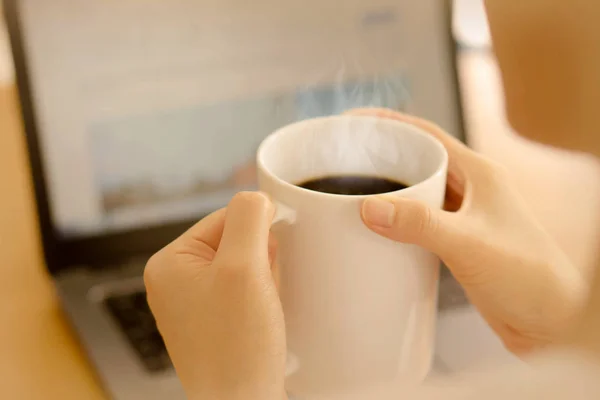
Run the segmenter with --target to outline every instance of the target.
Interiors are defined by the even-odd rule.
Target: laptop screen
[[[80,0],[20,0],[19,7],[41,153],[52,220],[57,232],[66,237],[82,237],[151,226],[199,217],[225,205],[235,191],[255,188],[254,154],[259,144],[269,133],[286,124],[305,118],[336,114],[353,107],[380,106],[411,112],[430,118],[451,132],[458,132],[460,119],[455,92],[452,58],[444,5],[438,0],[345,0],[343,9],[337,0],[169,0]]]

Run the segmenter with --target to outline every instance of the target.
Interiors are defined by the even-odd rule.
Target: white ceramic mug
[[[421,381],[430,370],[433,353],[439,270],[439,258],[416,246],[397,243],[372,233],[361,221],[360,210],[365,196],[332,195],[304,189],[296,185],[315,178],[350,175],[382,177],[408,184],[409,188],[389,195],[420,200],[434,207],[442,207],[445,192],[448,155],[441,143],[427,133],[414,126],[396,121],[356,116],[338,116],[304,121],[280,129],[267,138],[260,146],[257,157],[260,189],[270,195],[279,208],[273,230],[279,241],[278,259],[281,270],[281,296],[285,314],[289,353],[297,363],[297,369],[286,381],[287,390],[300,397],[393,379],[404,379],[413,382]]]

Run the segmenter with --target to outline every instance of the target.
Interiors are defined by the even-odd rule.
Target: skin
[[[507,118],[518,133],[534,141],[565,149],[588,153],[600,159],[600,54],[600,27],[597,22],[600,17],[600,2],[584,0],[565,1],[561,0],[485,0],[488,17],[505,90]],[[580,324],[570,335],[569,342],[600,355],[600,272],[591,285],[591,296],[582,316]]]
[[[177,372],[190,399],[281,399],[285,397],[283,386],[286,351],[285,328],[282,310],[277,291],[277,276],[274,264],[275,243],[268,234],[275,209],[267,197],[258,193],[240,193],[234,197],[227,208],[217,211],[193,227],[150,259],[146,267],[144,277],[150,307],[157,319],[157,325],[165,341]]]
[[[600,155],[600,141],[598,137],[598,119],[597,110],[600,103],[600,55],[598,48],[600,41],[600,30],[597,23],[600,12],[600,5],[597,1],[581,0],[530,0],[526,1],[510,0],[486,0],[486,6],[494,45],[502,75],[506,99],[507,118],[518,133],[535,141],[558,147]]]
[[[365,202],[362,211],[363,222],[373,231],[394,241],[419,245],[440,256],[463,287],[468,297],[510,351],[519,356],[525,356],[535,350],[549,346],[566,335],[565,328],[570,326],[582,304],[586,293],[583,277],[533,217],[521,196],[513,186],[503,167],[475,153],[431,123],[416,118],[385,110],[354,110],[353,114],[395,119],[421,127],[442,141],[450,154],[449,177],[445,211],[433,209],[417,201],[384,196],[371,198]]]
[[[325,399],[533,399],[598,398],[600,342],[600,274],[588,285],[530,214],[500,166],[476,154],[448,136],[431,123],[384,110],[358,110],[353,112],[403,120],[419,125],[442,141],[451,155],[446,211],[432,210],[417,202],[397,201],[384,197],[364,203],[362,217],[369,229],[393,240],[421,245],[443,257],[472,300],[509,349],[522,356],[542,348],[558,349],[566,346],[570,351],[529,358],[530,367],[518,366],[472,377],[456,377],[452,380],[412,390],[393,384],[359,393],[347,393]],[[274,211],[269,199],[258,193],[239,193],[227,208],[209,216],[151,259],[145,273],[149,301],[182,382],[190,399],[284,399],[285,334],[273,263],[274,245],[269,246],[269,228]],[[505,89],[508,118],[517,131],[527,138],[557,147],[585,152],[600,157],[600,23],[600,2],[588,0],[487,0],[486,4]]]

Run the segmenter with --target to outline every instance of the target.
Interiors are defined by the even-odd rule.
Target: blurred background
[[[23,399],[41,398],[40,393],[52,393],[55,398],[77,398],[76,393],[88,393],[85,398],[103,398],[87,363],[62,315],[55,293],[44,266],[35,212],[33,192],[15,83],[14,69],[3,19],[0,19],[0,102],[0,328],[0,398]],[[593,265],[600,236],[600,170],[596,161],[582,155],[559,151],[528,142],[516,135],[507,123],[503,111],[503,96],[499,74],[489,37],[482,2],[478,0],[455,0],[454,35],[459,44],[458,67],[467,140],[472,148],[504,164],[541,222],[562,247],[576,265],[588,272]],[[68,388],[61,385],[67,375],[69,381]]]

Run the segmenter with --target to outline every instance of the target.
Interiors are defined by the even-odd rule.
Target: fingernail
[[[368,224],[379,227],[386,228],[392,227],[394,220],[396,211],[394,205],[390,202],[378,197],[373,197],[366,200],[365,201],[362,209],[363,217]]]

